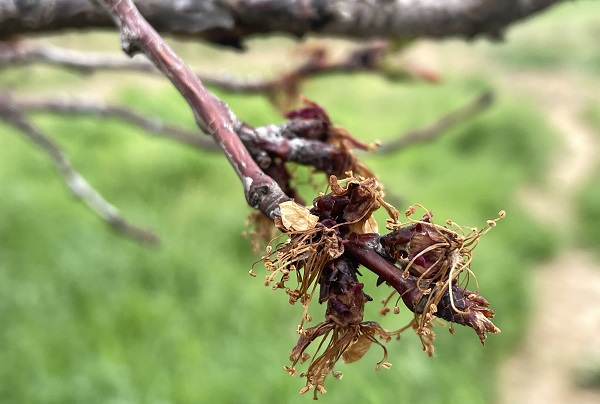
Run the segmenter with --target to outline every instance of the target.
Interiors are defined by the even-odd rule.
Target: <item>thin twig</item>
[[[38,44],[34,46],[17,41],[0,43],[0,67],[18,66],[38,63],[52,65],[74,70],[81,73],[91,73],[97,70],[127,70],[141,72],[157,73],[156,68],[145,59],[127,59],[118,54],[74,50],[60,47],[49,44]]]
[[[328,58],[330,51],[324,47],[313,47],[305,50],[306,60],[300,64],[274,77],[268,78],[240,78],[230,74],[212,75],[196,73],[199,79],[206,85],[233,93],[266,94],[273,103],[284,109],[289,108],[298,98],[300,85],[309,78],[338,73],[372,72],[390,80],[408,79],[437,82],[441,79],[436,72],[411,66],[386,64],[384,59],[389,50],[388,41],[376,40],[350,51],[337,61],[332,61]],[[80,73],[89,74],[101,70],[131,71],[154,74],[161,73],[146,59],[127,59],[120,55],[109,53],[82,51],[63,48],[48,44],[31,45],[20,42],[0,43],[0,69],[12,66],[40,63],[68,68]]]
[[[124,107],[86,99],[69,100],[64,99],[38,100],[24,100],[14,101],[18,108],[25,113],[29,112],[33,112],[69,114],[89,114],[104,117],[108,117],[120,119],[142,128],[158,137],[165,137],[202,150],[208,150],[213,151],[218,149],[212,138],[194,131],[188,130],[172,125],[165,123],[162,119],[154,117],[148,117]]]
[[[294,119],[279,125],[270,125],[254,128],[244,125],[239,128],[237,134],[258,164],[264,169],[270,162],[272,156],[287,161],[311,166],[326,173],[341,175],[348,167],[342,153],[330,144],[304,137],[308,135],[322,137],[326,136],[328,128],[322,121],[314,119]],[[24,113],[88,114],[120,119],[140,127],[157,136],[167,138],[202,150],[213,151],[219,150],[212,137],[166,124],[159,118],[145,116],[124,107],[86,99],[73,99],[60,98],[56,99],[35,99],[11,100],[16,108]]]
[[[55,142],[30,123],[18,108],[11,102],[10,97],[4,95],[0,100],[0,118],[18,129],[20,133],[38,146],[52,159],[66,183],[76,197],[82,201],[107,223],[121,233],[138,241],[151,244],[155,244],[159,242],[157,235],[150,230],[139,227],[127,221],[120,213],[117,208],[104,199],[85,179],[85,178],[74,169],[66,155]]]
[[[395,153],[409,146],[421,143],[429,142],[435,140],[452,127],[468,120],[472,118],[486,109],[493,103],[493,93],[486,91],[468,104],[444,116],[433,123],[426,127],[408,132],[396,139],[387,142],[381,145],[376,151],[381,154],[388,154]]]
[[[153,74],[160,74],[159,70],[147,59],[139,58],[127,58],[123,55],[106,52],[97,52],[83,51],[64,48],[45,43],[41,44],[31,45],[15,41],[13,42],[0,42],[0,69],[12,66],[18,66],[38,63],[70,69],[83,74],[89,74],[104,70],[128,71]],[[265,92],[270,81],[262,79],[243,79],[237,78],[232,75],[213,76],[197,73],[198,78],[209,85],[214,86],[226,91],[244,93]]]

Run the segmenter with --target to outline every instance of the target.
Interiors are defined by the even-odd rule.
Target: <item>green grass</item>
[[[600,207],[598,202],[600,197],[600,170],[597,169],[592,177],[581,189],[579,193],[576,207],[578,228],[577,235],[577,241],[597,253],[597,247],[600,242]],[[585,112],[585,119],[600,137],[600,104],[592,104]]]

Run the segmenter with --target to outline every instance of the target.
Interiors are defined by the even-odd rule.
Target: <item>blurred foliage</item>
[[[247,208],[238,179],[221,155],[202,152],[165,140],[148,137],[139,129],[107,119],[37,116],[33,120],[63,146],[77,169],[131,221],[152,227],[163,237],[157,248],[142,247],[115,234],[72,197],[46,156],[5,125],[0,125],[0,188],[4,191],[0,203],[0,402],[223,403],[304,402],[312,398],[297,395],[304,381],[289,377],[283,369],[294,343],[301,307],[288,306],[285,294],[264,288],[259,267],[257,280],[246,273],[257,258],[242,236]],[[490,403],[495,397],[499,364],[519,342],[529,316],[530,271],[533,265],[549,258],[558,247],[555,237],[529,217],[515,198],[516,190],[540,179],[548,165],[554,137],[537,110],[529,102],[504,93],[490,111],[453,130],[434,143],[416,146],[392,156],[361,155],[379,175],[391,200],[400,210],[417,201],[433,211],[438,222],[450,218],[461,224],[481,227],[502,208],[508,217],[480,241],[472,264],[483,293],[497,313],[496,323],[504,332],[490,336],[482,349],[473,330],[459,327],[454,336],[437,326],[436,356],[428,359],[411,330],[388,344],[393,369],[373,371],[379,353],[375,348],[356,364],[339,366],[345,379],[329,381],[323,402]],[[335,122],[363,140],[387,139],[424,124],[461,105],[492,83],[489,77],[449,77],[442,85],[394,85],[364,73],[350,76],[333,75],[308,82],[303,94],[325,106]],[[86,77],[44,67],[2,70],[0,83],[19,91],[53,93],[60,89],[88,89],[192,129],[193,118],[178,94],[161,80],[109,73]],[[589,12],[589,1],[561,7],[513,29],[527,32],[521,39],[497,49],[499,58],[508,65],[521,58],[527,62],[513,66],[541,67],[531,49],[565,60],[600,56],[585,40],[579,49],[557,49],[563,33],[555,33],[561,10],[586,21],[585,31],[596,25]],[[282,120],[263,97],[219,93],[239,116],[255,126]],[[384,286],[375,289],[375,277],[364,273],[367,292],[376,300],[367,306],[367,319],[380,320],[387,329],[404,325],[411,315],[406,311],[380,319],[378,301],[390,293]],[[199,65],[228,65],[234,56],[184,43],[177,45]],[[585,220],[600,220],[598,188],[588,188],[581,197]],[[290,42],[270,39],[263,48],[279,57]],[[312,314],[320,319],[323,307]]]
[[[508,46],[497,49],[490,49],[489,55],[505,65],[520,69],[535,69],[568,68],[583,71],[594,74],[600,73],[600,50],[597,39],[600,35],[600,20],[598,16],[598,4],[596,0],[583,0],[575,2],[567,2],[559,7],[555,7],[544,13],[543,17],[534,19],[527,23],[517,25],[509,30],[506,40],[515,46]],[[515,37],[520,40],[514,42]]]
[[[580,387],[588,389],[600,389],[600,362],[597,361],[590,364],[581,367],[577,369],[573,376],[576,384]]]
[[[597,247],[600,243],[600,205],[598,201],[600,201],[600,168],[597,171],[585,186],[580,189],[577,208],[579,226],[577,239],[583,245],[597,252]],[[584,115],[586,119],[600,137],[600,104],[594,104],[589,107]]]

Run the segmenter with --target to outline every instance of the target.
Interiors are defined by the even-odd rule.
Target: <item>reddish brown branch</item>
[[[212,134],[243,183],[247,202],[253,207],[272,219],[280,216],[279,204],[290,199],[275,181],[264,173],[255,161],[256,157],[244,145],[237,135],[245,133],[254,142],[259,142],[262,135],[240,121],[225,103],[206,90],[199,80],[139,14],[130,0],[104,0],[121,31],[123,49],[130,54],[142,51],[171,81],[184,97],[192,109],[200,127]],[[346,242],[345,248],[353,259],[379,275],[381,279],[396,289],[403,297],[410,296],[410,287],[414,288],[414,281],[403,278],[400,270],[382,256],[376,245],[379,241],[351,240]],[[294,119],[301,123],[314,122],[312,118],[303,115],[321,116],[324,121],[329,122],[326,113],[318,105],[314,104],[294,114]],[[307,128],[302,126],[287,133],[302,133],[306,135],[312,132],[301,132]],[[287,137],[282,136],[277,141],[285,150]],[[260,146],[255,150],[262,150]]]
[[[349,154],[322,140],[308,138],[304,136],[310,131],[310,135],[319,134],[325,138],[329,129],[322,120],[312,119],[294,119],[282,125],[271,125],[257,128],[253,130],[246,126],[239,131],[240,138],[254,156],[265,153],[271,158],[276,157],[285,162],[293,162],[312,167],[327,174],[341,175],[350,168],[351,163]]]
[[[247,202],[254,208],[272,218],[279,209],[279,204],[289,199],[275,182],[261,170],[236,134],[244,124],[234,114],[227,105],[207,90],[201,82],[139,13],[131,0],[105,0],[104,2],[120,31],[123,50],[131,56],[142,51],[160,71],[164,73],[187,101],[193,112],[199,127],[213,136],[242,182]]]
[[[240,121],[224,102],[206,90],[200,81],[143,18],[130,0],[103,0],[120,30],[123,50],[131,55],[141,51],[167,76],[190,105],[199,127],[213,136],[242,182],[248,204],[265,214],[281,229],[288,232],[289,241],[281,244],[273,254],[277,258],[263,257],[266,268],[275,272],[267,277],[267,285],[272,283],[276,273],[282,277],[273,287],[286,289],[290,302],[301,301],[306,311],[311,298],[311,285],[321,284],[320,302],[328,301],[325,328],[311,328],[316,333],[307,341],[303,341],[306,330],[302,330],[298,356],[293,353],[290,373],[295,373],[295,366],[307,345],[318,336],[334,333],[324,354],[311,361],[307,375],[308,384],[305,389],[313,387],[322,392],[324,379],[333,369],[333,365],[342,355],[355,360],[363,355],[350,347],[362,336],[369,345],[376,341],[375,334],[388,339],[391,335],[377,324],[362,321],[364,304],[371,299],[357,280],[355,272],[360,264],[372,271],[397,291],[406,305],[416,313],[413,323],[428,353],[433,354],[431,320],[436,316],[474,328],[483,343],[487,332],[500,332],[490,320],[493,315],[486,300],[454,283],[453,270],[457,264],[456,257],[464,258],[465,238],[455,233],[448,236],[445,243],[435,241],[435,232],[423,234],[422,224],[395,229],[391,238],[398,241],[387,251],[379,235],[372,233],[374,226],[370,215],[377,209],[384,206],[395,224],[399,214],[384,201],[375,178],[349,179],[343,187],[334,175],[330,179],[331,193],[316,198],[310,211],[290,201],[295,192],[289,185],[289,176],[284,163],[288,157],[316,166],[320,160],[330,163],[336,159],[330,152],[340,151],[347,152],[353,148],[367,149],[367,145],[353,138],[349,133],[332,125],[326,111],[316,103],[307,101],[305,107],[287,115],[291,122],[281,130],[273,127],[258,131]],[[395,265],[398,260],[389,253],[403,252],[408,249],[412,262],[421,258],[411,273],[409,261]],[[297,271],[298,288],[293,290],[285,286],[292,271]],[[293,154],[294,144],[300,141],[311,150],[304,155]],[[333,140],[339,149],[326,150],[323,146]],[[310,317],[305,310],[302,324]],[[378,366],[383,366],[386,354]],[[432,251],[442,245],[441,251]],[[409,233],[411,238],[402,237]]]

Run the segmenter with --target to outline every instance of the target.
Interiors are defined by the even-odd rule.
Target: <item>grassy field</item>
[[[163,242],[157,247],[140,246],[116,234],[72,197],[46,156],[8,126],[0,123],[0,300],[0,403],[209,403],[307,402],[311,397],[297,395],[304,381],[284,373],[302,308],[288,305],[286,295],[265,288],[260,276],[255,280],[246,274],[257,257],[241,235],[248,210],[237,178],[222,155],[190,149],[167,140],[152,138],[139,129],[109,119],[39,116],[32,119],[65,149],[77,169],[129,219],[157,230]],[[530,270],[535,264],[550,258],[559,247],[556,236],[533,220],[515,198],[516,190],[541,180],[549,164],[556,137],[533,104],[514,95],[503,94],[489,111],[455,129],[435,143],[415,147],[392,156],[362,155],[380,177],[399,210],[414,202],[423,203],[440,221],[450,218],[464,225],[481,226],[504,208],[508,216],[480,242],[473,264],[483,294],[491,302],[501,334],[491,336],[482,348],[474,331],[460,327],[454,336],[438,326],[435,358],[424,355],[417,337],[410,332],[388,344],[392,369],[373,371],[379,352],[369,352],[363,360],[350,366],[339,365],[345,378],[329,381],[323,402],[489,403],[497,396],[498,367],[520,341],[529,318]],[[467,101],[492,83],[483,71],[478,75],[451,74],[442,85],[393,84],[368,74],[319,78],[308,83],[303,92],[326,107],[335,122],[363,140],[388,139],[411,128],[421,126]],[[194,120],[180,96],[159,78],[100,74],[90,78],[49,68],[36,67],[0,71],[0,83],[21,92],[53,94],[59,91],[96,93],[192,129]],[[241,118],[254,125],[282,121],[277,112],[261,97],[218,93]],[[244,58],[186,44],[178,47],[200,67],[206,54],[209,68]],[[287,40],[252,43],[256,72],[269,71],[263,60],[272,60],[290,44]],[[509,69],[522,62],[540,67],[527,59],[529,42],[510,41],[498,51],[514,56],[506,62]],[[364,283],[375,301],[367,310],[369,319],[378,319],[378,300],[388,295],[384,287],[375,288],[375,277],[365,274]],[[596,188],[582,196],[585,217],[598,217]],[[540,36],[558,19],[555,11],[533,21]],[[398,316],[380,320],[387,329],[402,325],[410,317],[406,310]],[[549,45],[542,49],[544,68],[559,56]],[[57,43],[77,44],[77,40],[58,38]],[[591,3],[584,3],[578,15],[586,14]],[[598,106],[589,115],[598,122]],[[595,58],[586,69],[597,69]],[[583,56],[589,44],[584,42],[581,51]],[[480,47],[478,55],[491,52]],[[322,314],[316,307],[313,318]]]

